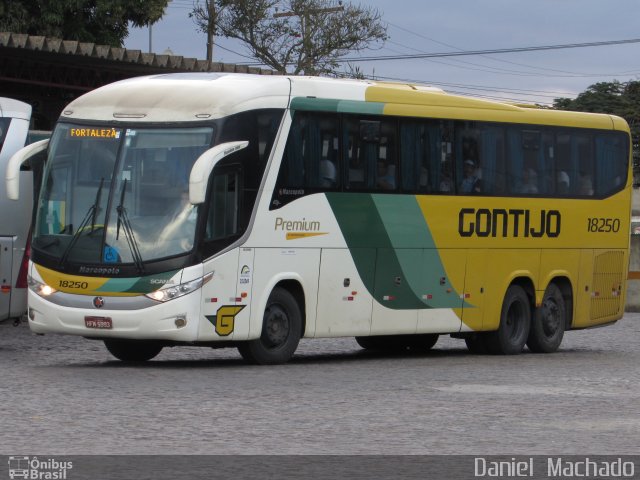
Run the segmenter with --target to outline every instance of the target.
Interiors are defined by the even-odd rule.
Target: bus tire
[[[366,350],[381,351],[385,350],[388,345],[388,337],[384,336],[356,336],[355,339],[360,347]]]
[[[469,336],[465,338],[465,342],[468,349],[470,353],[478,355],[483,355],[488,353],[485,339],[487,334],[483,333],[474,333]]]
[[[416,334],[407,336],[407,345],[411,351],[424,352],[431,350],[437,342],[439,338],[439,334]]]
[[[293,356],[302,335],[302,316],[299,304],[290,292],[282,288],[276,287],[270,294],[264,314],[262,330],[260,338],[240,343],[237,348],[243,358],[249,363],[262,365],[267,364],[280,364],[285,363]]]
[[[527,295],[523,288],[518,285],[512,285],[507,289],[502,305],[500,322],[498,330],[493,332],[488,332],[485,341],[488,352],[492,354],[512,355],[521,353],[528,338],[531,324],[531,304]]]
[[[550,283],[545,291],[540,307],[536,309],[527,342],[528,348],[535,353],[550,353],[556,351],[559,347],[562,341],[564,335],[566,320],[566,311],[564,298],[560,289],[555,283]]]
[[[162,344],[158,342],[152,341],[122,340],[112,339],[105,339],[104,343],[107,349],[113,356],[122,361],[127,362],[145,362],[157,356],[163,348]]]

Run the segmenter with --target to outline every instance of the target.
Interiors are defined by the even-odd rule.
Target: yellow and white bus
[[[615,116],[553,111],[455,96],[424,86],[320,78],[206,73],[159,75],[117,82],[75,99],[63,112],[51,138],[32,242],[32,260],[29,272],[29,325],[34,332],[71,334],[103,340],[112,355],[127,362],[151,359],[167,345],[236,346],[247,361],[263,364],[287,362],[294,353],[301,338],[351,336],[365,349],[430,349],[442,333],[464,339],[471,351],[507,354],[556,351],[566,331],[615,322],[623,316],[628,259],[631,194],[629,129],[624,120]]]

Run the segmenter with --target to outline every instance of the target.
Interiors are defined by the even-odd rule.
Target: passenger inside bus
[[[579,191],[579,195],[593,196],[594,192],[592,179],[590,174],[584,174],[580,176]]]
[[[461,183],[460,188],[461,192],[466,193],[480,193],[480,180],[477,167],[475,161],[468,159],[464,161],[464,165],[463,170],[464,177]]]
[[[395,173],[395,165],[387,165],[382,161],[378,161],[377,166],[377,185],[384,190],[393,190],[396,188]]]
[[[440,174],[439,192],[448,193],[454,190],[453,186],[453,182],[451,176],[451,162],[443,162]]]
[[[570,183],[570,178],[566,171],[562,170],[557,173],[557,193],[565,195],[569,193]]]
[[[321,187],[326,188],[334,188],[337,184],[337,170],[335,164],[330,160],[326,159],[322,159],[319,165],[320,175],[320,179]]]
[[[523,181],[521,191],[520,193],[527,194],[537,194],[538,192],[537,180],[538,176],[535,170],[530,168],[526,168],[523,172]]]

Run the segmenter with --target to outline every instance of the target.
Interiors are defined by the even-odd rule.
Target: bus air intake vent
[[[624,251],[611,251],[595,255],[593,278],[593,288],[591,302],[591,320],[602,319],[619,314],[623,307],[622,302],[623,294],[622,290],[624,266]]]

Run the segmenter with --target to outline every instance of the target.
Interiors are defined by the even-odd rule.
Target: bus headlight
[[[206,283],[212,278],[213,274],[209,274],[201,278],[175,286],[165,288],[146,294],[147,297],[160,302],[165,302],[188,294],[196,290]]]
[[[30,275],[27,280],[28,285],[30,289],[40,296],[45,297],[49,296],[57,291],[57,290],[50,286],[44,283],[40,282],[36,280]]]

